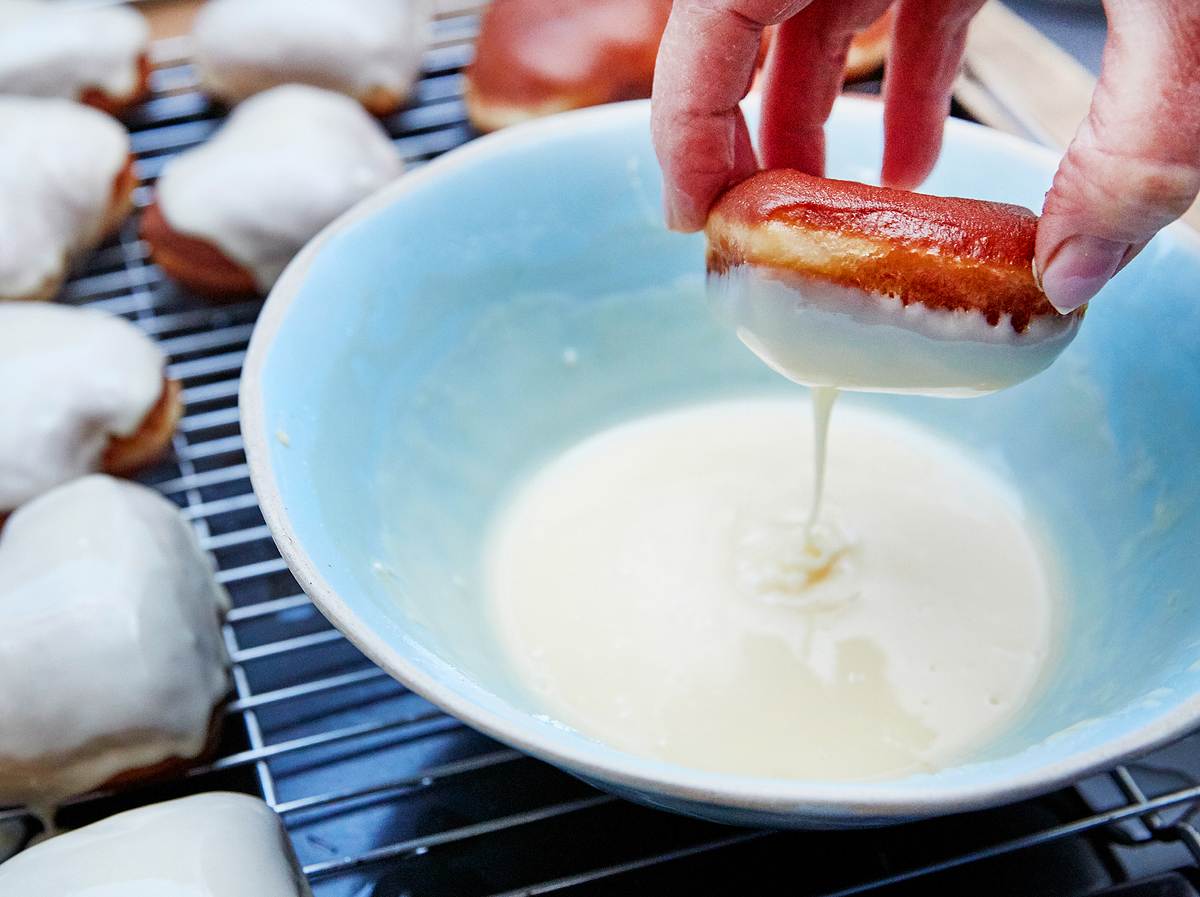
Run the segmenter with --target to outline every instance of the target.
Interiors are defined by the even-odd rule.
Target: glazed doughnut
[[[129,6],[81,6],[43,0],[0,0],[0,93],[77,100],[115,115],[143,99],[149,91],[148,27],[143,17]]]
[[[259,798],[231,792],[210,792],[133,809],[37,844],[0,866],[0,893],[33,897],[79,897],[85,894],[178,897],[312,897],[278,816]]]
[[[219,622],[229,602],[192,530],[173,504],[143,485],[92,474],[53,489],[14,512],[0,534],[0,719],[0,805],[23,804],[47,816],[64,799],[96,789],[158,777],[180,770],[215,745],[221,706],[230,688],[228,665]]]
[[[0,304],[0,382],[24,386],[0,391],[0,514],[10,510],[57,485],[92,471],[129,474],[157,459],[169,445],[182,411],[179,383],[165,378],[165,358],[154,342],[126,320],[94,310],[59,304]]]
[[[286,83],[302,83],[342,93],[359,100],[373,115],[387,115],[405,105],[419,72],[431,13],[428,0],[308,0],[300,4],[290,0],[213,0],[203,7],[192,30],[193,52],[202,88],[225,103],[239,102],[254,94]]]
[[[1022,381],[1047,367],[1075,335],[1084,310],[1063,317],[1051,305],[1035,280],[1032,263],[1038,216],[1023,207],[969,199],[933,196],[809,176],[790,169],[761,172],[728,191],[712,209],[706,226],[711,293],[720,313],[767,363],[801,383],[855,389],[964,395],[988,392]]]
[[[132,195],[136,182],[128,134],[114,119],[98,111],[68,100],[0,96],[0,237],[0,301],[50,299],[59,291],[70,261],[94,247],[121,224],[132,209]]]
[[[488,132],[557,112],[650,96],[658,47],[671,9],[671,0],[495,0],[483,13],[474,60],[465,73],[464,96],[470,121],[478,131]],[[875,72],[882,63],[889,43],[890,11],[854,39],[847,59],[847,80],[858,80]],[[770,29],[764,34],[762,63],[769,40]]]
[[[156,198],[143,217],[140,230],[153,258],[168,274],[198,292],[218,296],[268,291],[291,258],[328,223],[373,191],[402,174],[402,158],[382,128],[356,102],[340,94],[302,85],[286,85],[258,94],[239,106],[212,140],[168,162],[157,183]]]

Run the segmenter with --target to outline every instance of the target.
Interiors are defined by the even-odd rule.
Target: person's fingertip
[[[1052,253],[1043,270],[1035,266],[1035,276],[1051,304],[1062,314],[1068,314],[1090,301],[1119,269],[1132,247],[1129,243],[1109,240],[1089,235],[1077,235],[1067,239]]]

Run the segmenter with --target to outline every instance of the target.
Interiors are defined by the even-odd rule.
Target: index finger
[[[669,227],[690,232],[702,228],[713,200],[727,188],[758,169],[747,128],[738,105],[750,88],[764,28],[790,17],[811,0],[675,0],[659,51],[654,78],[651,127],[654,144],[664,176],[664,199]]]

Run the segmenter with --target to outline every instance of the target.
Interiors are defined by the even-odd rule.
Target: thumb
[[[1067,151],[1047,196],[1038,229],[1035,261],[1046,296],[1063,314],[1084,304],[1160,229],[1185,212],[1200,192],[1200,4],[1187,0],[1107,0],[1109,31],[1100,78],[1089,113]]]

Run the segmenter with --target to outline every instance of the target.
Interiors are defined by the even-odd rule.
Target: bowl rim
[[[832,782],[717,773],[639,757],[573,730],[578,739],[546,739],[546,724],[520,710],[515,720],[480,705],[414,664],[371,629],[323,576],[294,531],[272,464],[262,378],[270,352],[315,259],[334,237],[396,203],[414,188],[497,153],[524,144],[543,144],[556,136],[578,134],[579,130],[648,118],[649,100],[637,100],[562,113],[508,128],[471,141],[410,172],[353,207],[316,235],[287,267],[266,300],[248,345],[239,393],[243,438],[251,482],[269,529],[286,564],[315,605],[367,657],[407,687],[460,720],[507,745],[600,783],[683,801],[757,813],[836,820],[901,820],[994,806],[1045,793],[1175,740],[1200,724],[1200,693],[1191,695],[1171,711],[1120,736],[1074,752],[1050,764],[972,782],[944,784],[932,776],[909,776],[907,788],[897,787],[905,778],[866,781]],[[1056,153],[1014,136],[954,118],[946,124],[946,136],[1000,144],[1015,154],[1057,164]],[[1200,235],[1179,222],[1166,229],[1173,238],[1200,254]],[[841,96],[837,101],[838,108],[882,108],[876,98]]]

